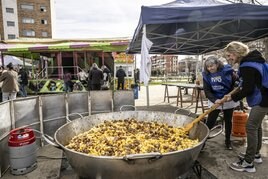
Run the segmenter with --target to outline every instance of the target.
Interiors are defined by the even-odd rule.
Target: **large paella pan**
[[[97,156],[75,151],[66,147],[70,142],[73,137],[87,131],[97,125],[106,121],[133,119],[140,121],[155,122],[155,121],[176,127],[182,127],[191,122],[194,118],[187,115],[183,115],[160,112],[136,111],[125,111],[123,112],[118,112],[92,115],[79,119],[74,120],[60,127],[55,133],[54,138],[57,146],[63,149],[70,164],[80,177],[96,179],[122,179],[126,178],[131,179],[147,179],[151,178],[158,179],[175,179],[187,172],[193,165],[199,154],[203,144],[209,135],[209,130],[204,123],[200,122],[195,125],[189,132],[189,138],[194,139],[198,139],[198,143],[192,147],[186,149],[164,153],[156,152],[141,154],[133,154],[122,156]]]

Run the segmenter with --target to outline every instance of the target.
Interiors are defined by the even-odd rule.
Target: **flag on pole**
[[[149,51],[153,44],[146,36],[146,30],[144,25],[142,40],[141,49],[141,58],[140,75],[140,81],[145,83],[143,84],[146,86],[148,85],[151,73],[151,60],[149,55]]]

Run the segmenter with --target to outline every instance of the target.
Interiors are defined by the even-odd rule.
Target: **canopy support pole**
[[[32,53],[30,54],[31,56],[32,67],[31,70],[32,74],[32,78],[33,78],[34,72],[34,62]]]
[[[147,103],[147,107],[148,109],[150,105],[149,102],[149,85],[147,83],[146,87],[146,91]]]
[[[147,107],[148,109],[150,105],[149,102],[149,78],[147,83],[146,81],[145,83],[144,83],[146,87],[146,95],[147,103]],[[142,55],[143,57],[144,58],[140,60],[146,61],[146,57],[147,59],[149,55],[149,51],[150,47],[148,50],[148,54],[147,52],[140,52],[144,55]],[[144,25],[143,28],[143,33],[144,33],[142,41],[144,41],[147,39],[143,39],[146,38],[146,25]],[[144,72],[143,72],[145,75],[145,70],[147,66],[148,65],[144,62],[143,61],[144,65],[144,70],[143,68]],[[145,80],[143,76],[143,81]],[[142,46],[145,44],[142,42],[143,43]],[[144,50],[144,48],[141,49]],[[148,76],[147,77],[148,79]]]

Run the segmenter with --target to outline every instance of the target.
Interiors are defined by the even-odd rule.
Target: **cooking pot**
[[[209,130],[206,125],[202,122],[197,123],[189,132],[189,137],[193,139],[199,139],[199,144],[185,150],[165,153],[152,153],[127,155],[122,157],[108,156],[95,156],[82,153],[71,150],[65,147],[73,137],[88,130],[93,127],[107,120],[119,120],[133,118],[139,121],[156,122],[164,123],[176,127],[182,127],[191,122],[194,118],[189,115],[182,115],[160,112],[136,111],[124,111],[120,112],[106,113],[93,115],[74,120],[60,127],[55,133],[54,138],[55,142],[49,141],[54,145],[64,150],[66,156],[70,164],[76,173],[81,177],[92,179],[170,179],[174,179],[184,174],[191,169],[201,150],[203,144],[209,136]]]

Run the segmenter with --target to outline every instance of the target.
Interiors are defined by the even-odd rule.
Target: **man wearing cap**
[[[17,93],[19,91],[18,82],[18,76],[17,72],[13,69],[13,65],[14,64],[10,63],[5,67],[7,67],[7,71],[4,72],[0,77],[0,82],[4,81],[3,82],[2,87],[2,100],[4,103],[4,101],[16,99]]]

